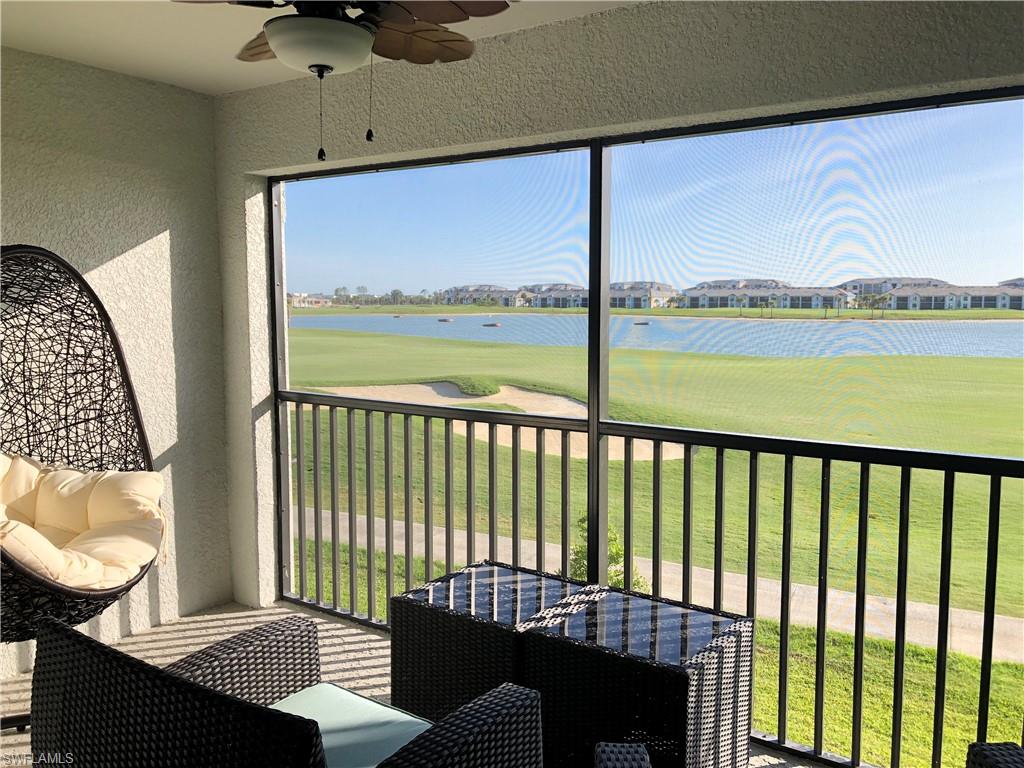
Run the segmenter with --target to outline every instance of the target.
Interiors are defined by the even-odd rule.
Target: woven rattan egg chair
[[[0,248],[0,331],[3,340],[0,355],[0,451],[30,456],[46,464],[64,465],[85,471],[113,470],[124,471],[152,470],[152,458],[122,350],[107,313],[95,293],[75,269],[59,256],[35,246],[11,245]],[[73,627],[94,617],[130,591],[147,574],[152,561],[126,584],[103,590],[76,589],[49,580],[22,566],[5,552],[0,552],[0,642],[9,643],[33,639],[42,620],[53,618]],[[3,717],[2,727],[24,727],[28,714]]]

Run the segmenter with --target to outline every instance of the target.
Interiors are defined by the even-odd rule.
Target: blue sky
[[[655,279],[683,288],[702,280],[736,277],[772,277],[803,285],[831,285],[866,273],[931,276],[962,284],[988,284],[1024,274],[1024,102],[1017,100],[615,147],[612,159],[612,280]],[[412,294],[464,283],[493,283],[510,287],[535,282],[587,282],[587,154],[572,152],[288,183],[285,235],[288,290],[325,292],[364,285],[377,294],[397,288]]]

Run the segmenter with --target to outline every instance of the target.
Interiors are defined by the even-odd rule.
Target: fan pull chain
[[[374,134],[372,129],[373,107],[373,56],[371,52],[369,64],[369,110],[368,129],[365,136],[367,142],[372,142],[374,139]]]
[[[320,146],[317,155],[318,161],[326,161],[326,154],[323,145],[323,82],[325,73],[323,68],[318,68],[317,73],[319,88],[319,119],[320,141]]]

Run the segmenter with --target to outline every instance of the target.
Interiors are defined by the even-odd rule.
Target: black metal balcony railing
[[[765,550],[759,527],[766,515],[761,478],[766,459],[782,464],[780,516],[776,734],[751,733],[754,740],[825,762],[858,766],[863,760],[866,615],[868,600],[873,468],[898,474],[890,765],[899,767],[904,744],[908,577],[911,554],[911,501],[915,476],[941,472],[941,528],[938,545],[936,626],[930,764],[942,766],[949,652],[954,513],[958,477],[987,483],[987,528],[976,736],[985,741],[989,728],[1003,479],[1024,477],[1024,460],[854,445],[598,421],[600,438],[622,440],[621,573],[625,586],[637,588],[639,576],[634,550],[642,543],[650,553],[650,592],[664,594],[666,563],[680,567],[679,591],[665,596],[691,601],[702,577],[695,570],[695,524],[711,521],[711,604],[720,610],[726,598],[726,576],[736,581],[735,564],[744,557],[745,605],[729,606],[755,617],[765,612],[758,604],[759,550]],[[587,420],[367,400],[301,392],[278,392],[281,591],[284,598],[377,625],[386,626],[386,601],[404,580],[405,589],[484,556],[569,573],[580,554],[573,546],[573,519],[585,510],[573,509],[573,484],[585,491],[587,462],[573,459],[572,436],[589,435]],[[843,533],[842,546],[855,542],[852,670],[848,757],[833,755],[826,747],[826,689],[831,561],[840,543],[832,524],[836,482],[840,467],[855,489],[856,528]],[[794,529],[795,463],[817,462],[817,538],[801,562],[816,559],[813,712],[796,713],[813,719],[813,745],[794,744],[788,728],[798,702],[790,701],[794,539],[805,534]],[[727,463],[734,475],[740,465],[746,472],[745,553],[727,545],[727,508],[735,510],[736,498],[726,499]],[[637,526],[635,447],[642,442],[650,453],[650,474],[642,478],[649,497],[650,538],[646,543],[647,523]],[[712,490],[698,501],[694,471],[699,450],[707,462],[713,455]],[[524,464],[523,431],[533,432],[532,467]],[[532,552],[523,536],[524,504],[533,501],[525,518],[534,529]],[[666,519],[669,464],[673,499],[671,521]],[[435,533],[443,533],[443,552],[435,552]],[[670,538],[681,545],[668,554],[664,545]],[[486,524],[486,552],[477,544]],[[588,557],[589,574],[593,579],[595,557]],[[527,485],[521,475],[528,469],[534,481]],[[547,548],[557,542],[557,559]],[[707,500],[709,514],[697,514]],[[460,436],[462,456],[455,455]]]

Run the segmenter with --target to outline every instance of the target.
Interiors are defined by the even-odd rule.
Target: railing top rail
[[[601,421],[600,426],[601,435],[624,437],[773,454],[924,469],[1019,478],[1024,478],[1024,459],[1018,458],[955,453],[833,442],[824,442],[802,439],[670,427],[627,422]]]
[[[1017,478],[1024,478],[1024,459],[1019,458],[930,451],[907,448],[888,447],[673,427],[629,422],[601,421],[600,432],[603,436],[631,438],[745,451],[841,461]],[[280,401],[473,422],[579,432],[587,432],[587,420],[571,418],[380,400],[292,390],[278,391]]]
[[[361,410],[472,422],[578,432],[587,432],[587,421],[582,419],[488,410],[379,400],[293,390],[281,390],[277,392],[279,401],[334,407],[350,408]]]

